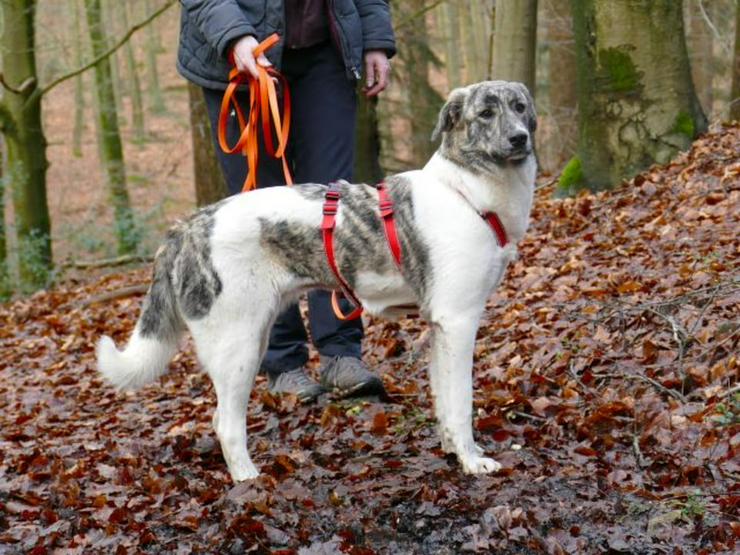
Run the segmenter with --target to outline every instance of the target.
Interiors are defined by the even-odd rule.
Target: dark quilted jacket
[[[285,22],[283,0],[181,0],[181,32],[177,63],[178,70],[187,79],[201,86],[219,89],[225,89],[229,67],[227,59],[228,48],[234,40],[248,34],[254,35],[260,41],[274,32],[283,37]],[[363,54],[365,50],[385,50],[391,57],[395,52],[395,43],[387,0],[327,0],[332,36],[342,54],[349,78],[359,79],[363,66]],[[278,69],[282,55],[283,44],[282,40],[265,54]]]

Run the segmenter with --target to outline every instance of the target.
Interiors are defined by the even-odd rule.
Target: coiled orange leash
[[[241,152],[246,156],[248,164],[248,172],[242,191],[254,190],[257,184],[257,168],[259,157],[258,129],[261,125],[266,153],[277,159],[281,159],[286,183],[292,186],[293,182],[285,155],[290,129],[291,107],[290,96],[287,81],[276,69],[257,64],[258,78],[254,79],[251,75],[239,72],[236,67],[229,73],[229,82],[221,104],[218,125],[218,139],[221,149],[228,154]],[[240,130],[240,137],[235,145],[229,146],[227,142],[226,133],[230,109],[232,106],[237,116]],[[238,87],[245,84],[249,87],[249,119],[246,118],[234,95]],[[278,34],[273,34],[260,43],[253,52],[255,59],[279,42]],[[279,81],[283,96],[282,106],[283,110],[282,118],[275,84],[275,80]],[[270,126],[271,120],[277,140],[277,147],[273,139],[273,131]]]

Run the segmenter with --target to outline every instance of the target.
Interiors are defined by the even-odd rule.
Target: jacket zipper
[[[330,32],[334,41],[338,47],[342,56],[345,65],[358,82],[361,78],[361,74],[356,66],[348,64],[351,63],[344,40],[342,40],[343,36],[338,30],[339,25],[338,21],[334,16],[334,0],[327,0],[327,14],[329,21]]]

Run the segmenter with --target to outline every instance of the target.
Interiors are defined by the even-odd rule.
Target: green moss
[[[566,164],[561,173],[556,191],[556,196],[561,197],[566,196],[570,196],[574,194],[585,187],[585,180],[583,172],[581,160],[576,155]]]
[[[695,137],[696,130],[694,121],[690,114],[680,111],[676,118],[672,131],[674,133],[679,133],[684,135],[691,139]]]
[[[630,55],[626,52],[624,48],[610,48],[599,50],[598,55],[599,79],[602,81],[604,90],[615,93],[624,93],[637,91],[641,86],[642,73],[638,71]]]

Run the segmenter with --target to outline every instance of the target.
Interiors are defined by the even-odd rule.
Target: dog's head
[[[518,82],[496,81],[487,81],[453,90],[440,113],[437,125],[432,135],[433,140],[442,135],[441,154],[475,172],[495,172],[494,166],[517,165],[529,158],[533,151],[534,133],[537,125],[534,102],[526,86]]]

